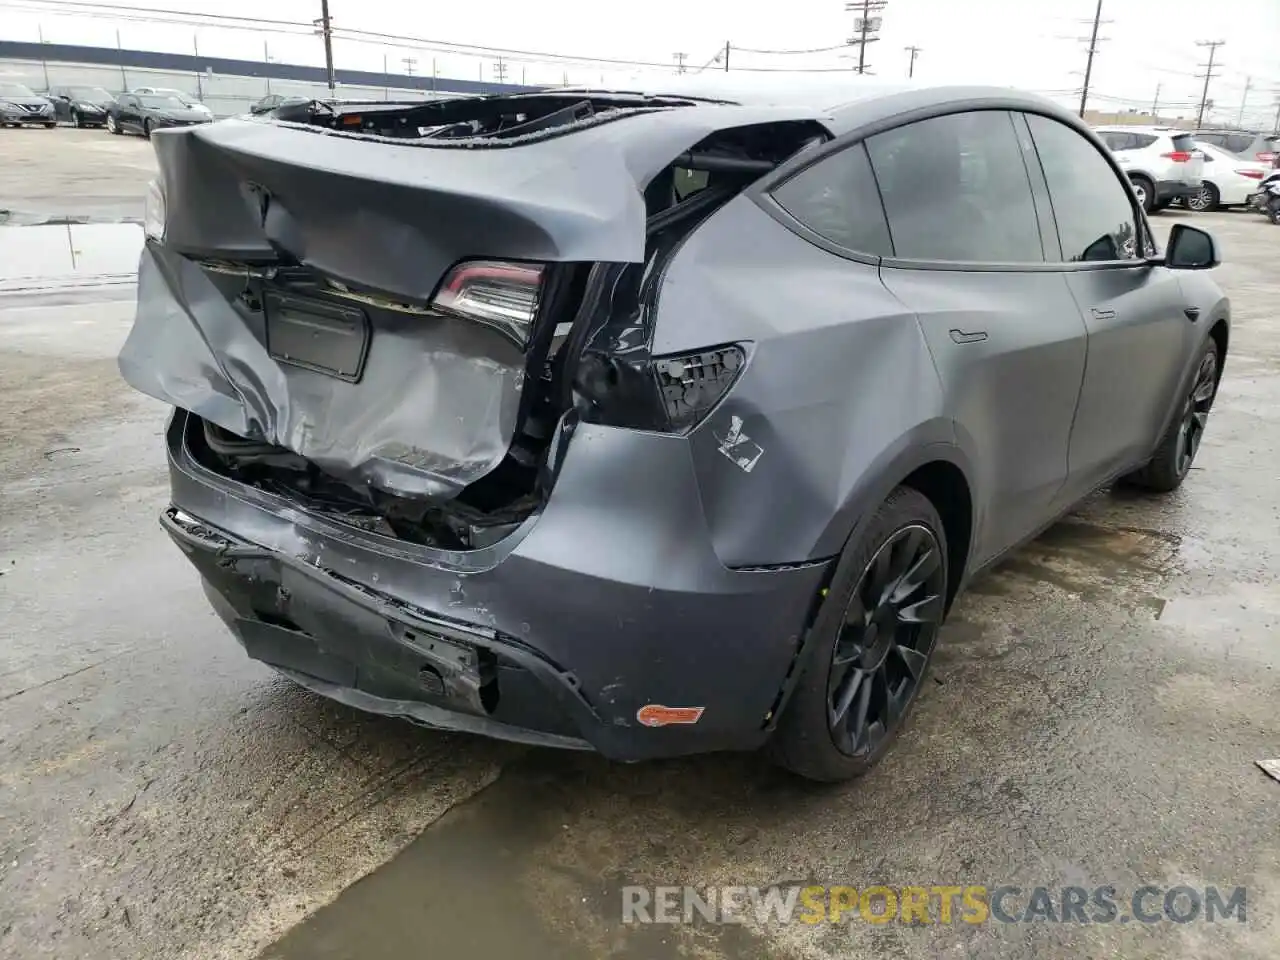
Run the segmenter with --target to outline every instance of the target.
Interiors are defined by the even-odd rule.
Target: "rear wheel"
[[[1198,192],[1186,199],[1186,204],[1189,209],[1196,212],[1202,212],[1211,211],[1217,208],[1220,202],[1220,194],[1214,185],[1208,182],[1203,182]]]
[[[109,133],[116,135],[120,135],[121,131],[114,117],[108,115],[106,122],[106,128]]]
[[[1150,213],[1155,210],[1155,191],[1154,184],[1146,177],[1139,175],[1132,175],[1130,179],[1139,203],[1145,212]]]
[[[82,128],[85,126],[83,118],[81,114],[78,110],[73,110],[71,116],[73,123],[76,128]]]
[[[903,726],[921,688],[944,614],[948,572],[945,531],[933,504],[917,490],[899,486],[877,510],[863,535],[847,544],[814,626],[810,661],[781,717],[771,748],[775,760],[793,772],[813,780],[835,782],[863,775],[883,756]]]
[[[1124,478],[1127,483],[1156,492],[1169,492],[1178,488],[1189,472],[1207,427],[1207,419],[1215,397],[1218,379],[1218,353],[1215,341],[1211,339],[1202,348],[1190,389],[1179,397],[1180,408],[1167,429],[1153,458],[1144,468]]]
[[[149,118],[144,120],[143,127],[143,135],[150,140],[152,133],[152,122]]]

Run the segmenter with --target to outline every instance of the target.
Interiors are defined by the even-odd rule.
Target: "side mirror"
[[[1193,270],[1212,269],[1220,264],[1221,260],[1215,240],[1208,232],[1188,225],[1179,223],[1172,226],[1164,258],[1166,266],[1172,269]]]

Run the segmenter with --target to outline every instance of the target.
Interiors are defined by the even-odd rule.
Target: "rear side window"
[[[1075,130],[1057,121],[1038,115],[1026,115],[1049,190],[1065,259],[1072,261],[1114,261],[1140,258],[1132,193],[1093,144]]]
[[[868,138],[867,149],[883,199],[896,258],[979,263],[1012,263],[1043,262],[1044,257],[1034,203],[1022,152],[1010,116],[999,110],[948,115],[917,122]]]
[[[773,197],[784,210],[807,228],[827,240],[845,249],[874,256],[892,256],[892,250],[880,200],[865,148],[858,144],[820,160],[786,181],[774,191]]]
[[[1241,153],[1249,149],[1255,139],[1254,135],[1244,134],[1236,134],[1225,137],[1227,150],[1234,153]]]

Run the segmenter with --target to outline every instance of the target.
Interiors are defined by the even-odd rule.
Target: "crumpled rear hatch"
[[[455,119],[464,106],[390,107],[375,117],[335,115],[323,126],[249,117],[155,135],[160,174],[148,215],[149,239],[141,258],[136,321],[118,361],[125,379],[141,391],[196,414],[237,441],[293,452],[336,478],[398,496],[448,500],[501,464],[520,422],[526,382],[571,311],[551,316],[551,292],[564,265],[641,262],[645,254],[645,185],[675,158],[717,129],[774,119],[779,110],[667,103],[575,104],[564,95],[550,104],[514,100],[503,108],[510,120],[502,135],[479,135],[494,124]]]

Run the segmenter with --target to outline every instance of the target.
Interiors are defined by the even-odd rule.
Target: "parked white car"
[[[1203,180],[1204,156],[1190,133],[1169,127],[1143,126],[1107,126],[1096,128],[1095,132],[1111,150],[1122,169],[1127,173],[1141,204],[1148,213],[1163,209],[1175,201],[1187,199],[1200,194]]]
[[[1201,189],[1198,195],[1186,198],[1186,206],[1195,211],[1211,210],[1221,207],[1243,206],[1249,203],[1253,194],[1257,192],[1261,181],[1272,169],[1268,163],[1243,160],[1222,149],[1198,140],[1195,145],[1204,155],[1204,169]]]

